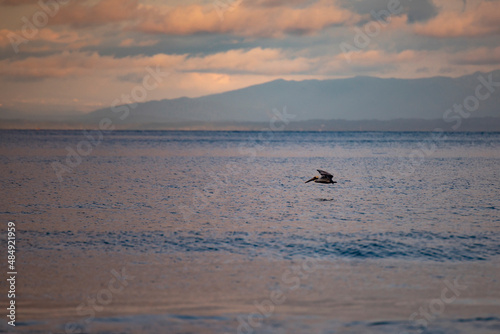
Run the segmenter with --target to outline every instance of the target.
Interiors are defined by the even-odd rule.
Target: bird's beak
[[[304,183],[306,183],[310,182],[318,178],[316,177],[314,177],[309,180]]]

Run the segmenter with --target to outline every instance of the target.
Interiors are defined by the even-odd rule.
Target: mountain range
[[[268,123],[277,113],[290,115],[290,122],[296,124],[290,128],[295,128],[316,129],[320,126],[337,129],[339,122],[344,122],[346,129],[359,128],[358,123],[373,128],[369,120],[385,129],[389,123],[397,128],[406,123],[405,128],[412,129],[411,123],[417,125],[416,130],[444,123],[442,117],[458,117],[456,112],[446,112],[454,106],[466,104],[473,109],[469,119],[478,118],[490,119],[490,121],[474,121],[476,125],[483,124],[500,123],[500,87],[493,86],[493,93],[482,101],[474,97],[478,86],[489,80],[500,84],[500,70],[488,73],[477,73],[456,78],[438,77],[415,79],[388,79],[369,77],[358,77],[343,79],[294,81],[277,80],[232,91],[195,98],[186,97],[145,102],[134,105],[123,105],[97,110],[87,114],[57,119],[57,123],[62,127],[94,127],[104,118],[110,118],[118,128],[157,129],[182,129],[186,128],[215,129],[222,128],[226,129],[252,127]],[[0,110],[0,117],[3,128],[18,124],[36,122],[31,114],[27,119],[22,115]],[[55,127],[55,119],[40,122],[43,127]],[[484,95],[489,92],[487,87],[483,87],[478,91]],[[475,102],[480,103],[476,108]]]

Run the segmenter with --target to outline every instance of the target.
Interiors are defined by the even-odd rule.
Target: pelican
[[[333,184],[338,182],[332,180],[333,176],[333,175],[325,171],[321,170],[318,169],[317,171],[319,172],[321,176],[320,177],[316,176],[305,182],[306,183],[313,181],[316,183]]]

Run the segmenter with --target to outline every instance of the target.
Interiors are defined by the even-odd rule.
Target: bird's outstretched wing
[[[317,170],[320,174],[320,175],[328,177],[333,177],[333,175],[325,171],[317,169],[319,170]]]

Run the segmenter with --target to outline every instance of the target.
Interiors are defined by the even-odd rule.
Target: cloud
[[[155,45],[158,43],[158,40],[139,40],[139,41],[132,38],[127,38],[125,39],[120,41],[119,46],[122,47],[146,46],[150,46]]]
[[[60,7],[59,11],[49,22],[49,24],[56,25],[69,25],[75,27],[82,27],[96,25],[106,25],[112,23],[120,23],[135,19],[140,10],[140,5],[138,0],[101,0],[96,2],[84,1],[73,1],[66,5]]]
[[[352,62],[347,66],[345,55],[339,54],[325,64],[321,72],[328,73],[334,73],[338,74],[343,73],[348,74],[354,71],[361,72],[371,72],[378,71],[389,68],[394,68],[404,64],[413,62],[417,59],[422,57],[426,54],[423,52],[418,52],[411,50],[405,50],[398,53],[389,53],[382,50],[364,50],[366,51],[352,52],[348,55]]]
[[[93,45],[97,45],[101,43],[101,39],[88,33],[81,33],[75,30],[61,28],[57,29],[46,28],[38,30],[40,31],[33,37],[29,39],[24,39],[27,42],[19,44],[19,41],[23,40],[23,32],[19,30],[0,29],[0,47],[7,48],[11,48],[11,38],[13,43],[25,52],[55,52],[65,50],[74,50]]]
[[[453,57],[452,62],[458,65],[500,65],[500,46],[495,48],[481,47],[473,50],[469,50],[458,54]]]
[[[78,77],[93,75],[97,72],[107,75],[116,76],[126,73],[143,72],[147,66],[160,66],[166,68],[175,66],[184,60],[187,56],[158,54],[150,57],[132,57],[116,58],[112,56],[101,56],[97,53],[93,53],[74,51],[76,52],[65,52],[44,57],[30,57],[18,60],[4,60],[0,61],[0,76],[18,79],[33,79],[62,78],[80,76]]]
[[[408,0],[401,0],[396,8],[400,9],[400,13],[396,15],[406,15],[408,22],[425,21],[437,15],[438,9],[431,0],[420,0],[416,1]],[[373,0],[367,1],[339,0],[342,6],[360,15],[370,17],[372,12],[387,11],[390,1],[388,0]],[[399,2],[392,2],[397,5]]]
[[[185,71],[200,72],[234,73],[245,74],[245,73],[274,75],[283,74],[290,74],[303,73],[311,69],[315,60],[302,57],[296,57],[289,55],[278,49],[263,49],[259,47],[249,50],[234,50],[201,57],[191,57],[186,59],[186,61],[179,65],[179,69]]]
[[[281,7],[285,5],[287,6],[296,7],[302,7],[307,6],[316,1],[317,0],[252,0],[254,1],[249,1],[245,4],[250,7],[250,6],[255,7]],[[226,3],[232,3],[232,1],[226,1]],[[233,0],[235,2],[239,0]]]
[[[225,78],[235,76],[256,76],[274,78],[296,76],[328,76],[341,77],[356,74],[389,74],[406,77],[436,73],[438,67],[448,64],[459,65],[469,69],[476,65],[498,65],[500,61],[500,46],[494,49],[482,48],[457,54],[440,51],[430,51],[404,50],[397,52],[390,52],[380,49],[370,49],[348,53],[351,61],[348,65],[344,54],[307,56],[307,50],[299,51],[256,47],[249,49],[236,49],[207,55],[173,54],[165,54],[161,53],[150,56],[143,55],[123,57],[108,55],[100,55],[95,52],[64,52],[43,57],[30,57],[22,59],[0,60],[0,76],[14,80],[38,80],[52,78],[79,78],[99,76],[111,80],[133,82],[139,80],[146,67],[160,67],[180,77]],[[421,68],[426,68],[425,73]]]
[[[408,3],[408,9],[407,13],[408,17],[408,22],[417,22],[426,21],[438,15],[438,8],[429,0],[423,1],[413,1]]]
[[[482,1],[477,6],[470,8],[466,8],[465,11],[443,11],[436,17],[425,23],[415,25],[414,30],[416,34],[438,38],[461,37],[468,37],[492,35],[500,33],[500,1]]]
[[[137,73],[142,73],[147,66],[153,67],[158,66],[179,72],[190,72],[226,74],[281,75],[286,75],[302,73],[311,70],[316,60],[303,57],[296,57],[289,55],[278,49],[268,49],[256,48],[248,50],[232,50],[211,55],[199,56],[158,54],[150,57],[142,56],[116,58],[112,56],[102,56],[97,53],[81,52],[65,52],[44,57],[33,57],[17,60],[0,60],[0,75],[18,80],[77,77],[92,75],[97,72],[114,77],[122,81],[132,81],[137,78]]]
[[[0,0],[0,5],[3,6],[18,6],[31,4],[35,4],[39,1],[35,0]]]
[[[164,69],[179,76],[195,78],[220,78],[228,78],[234,76],[247,76],[276,78],[280,77],[301,76],[320,76],[328,74],[344,75],[354,70],[363,72],[369,70],[375,71],[377,67],[394,66],[411,61],[417,57],[417,52],[408,50],[393,54],[378,50],[370,50],[352,54],[353,65],[347,67],[343,55],[332,56],[299,56],[295,53],[278,49],[256,47],[251,49],[239,49],[208,55],[191,55],[187,54],[179,55],[157,54],[153,56],[116,57],[101,55],[95,53],[74,51],[55,54],[43,57],[29,57],[24,59],[0,61],[0,75],[17,81],[22,80],[26,81],[55,78],[59,79],[68,78],[81,79],[87,77],[92,77],[97,74],[114,80],[133,82],[139,80],[147,66],[154,67],[159,66]]]
[[[246,1],[240,0],[218,0],[207,2],[203,4],[186,4],[174,6],[142,3],[138,0],[102,0],[98,1],[80,0],[61,6],[57,14],[49,19],[49,25],[68,25],[76,28],[114,24],[121,24],[121,31],[136,30],[143,33],[154,34],[179,35],[188,35],[200,33],[215,33],[232,34],[240,36],[263,37],[282,37],[289,34],[293,35],[312,34],[334,25],[340,25],[359,21],[360,16],[348,10],[336,5],[335,1],[323,0],[314,1],[310,0],[293,0],[289,1],[271,0]]]
[[[295,4],[299,3],[303,6],[292,6],[282,1],[268,1],[247,4],[242,2],[237,6],[216,8],[215,4],[181,6],[173,8],[164,7],[159,12],[157,7],[145,7],[141,13],[140,21],[135,28],[145,33],[156,33],[176,35],[186,35],[206,32],[232,34],[241,36],[264,37],[282,37],[288,34],[309,34],[316,33],[330,26],[356,22],[360,19],[359,15],[353,13],[336,5],[331,1],[322,0],[314,2],[294,1]]]

